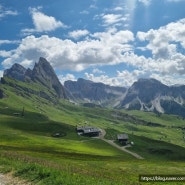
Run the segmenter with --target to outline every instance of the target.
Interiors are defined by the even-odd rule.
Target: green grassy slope
[[[13,87],[6,85],[2,85],[6,95],[6,98],[0,100],[0,171],[5,172],[14,171],[15,176],[20,176],[29,180],[34,184],[52,184],[79,185],[83,184],[87,185],[134,184],[140,184],[138,177],[139,174],[166,174],[168,168],[168,174],[184,174],[185,158],[185,148],[184,131],[180,128],[185,126],[185,121],[177,116],[163,115],[158,116],[152,113],[146,113],[134,111],[117,111],[109,109],[93,108],[87,108],[74,105],[64,100],[50,102],[45,99],[32,94],[28,94],[20,89],[15,92]],[[86,125],[85,124],[93,125],[106,130],[107,134],[106,139],[115,139],[117,133],[125,132],[129,134],[130,141],[134,141],[134,145],[129,150],[136,152],[145,158],[144,160],[138,160],[128,154],[117,149],[98,139],[78,136],[75,131],[76,124]],[[60,133],[62,137],[56,138],[51,136],[55,133]],[[147,125],[146,122],[158,123],[158,126]],[[30,88],[38,89],[34,85]],[[24,116],[21,115],[24,107]],[[21,113],[17,116],[13,113]]]

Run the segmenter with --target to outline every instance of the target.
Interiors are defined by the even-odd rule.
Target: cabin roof
[[[85,135],[85,133],[99,132],[100,132],[100,129],[92,126],[78,126],[77,129],[77,131],[83,131]]]
[[[124,133],[120,134],[118,134],[117,137],[118,140],[124,139],[122,140],[128,140],[128,134]]]

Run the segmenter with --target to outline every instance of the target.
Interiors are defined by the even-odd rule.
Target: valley
[[[125,184],[130,185],[142,185],[139,181],[139,175],[144,174],[184,175],[185,167],[185,121],[183,115],[167,114],[136,110],[98,106],[83,106],[83,104],[75,103],[64,97],[63,88],[60,84],[58,89],[48,75],[47,80],[41,79],[37,73],[37,79],[33,76],[26,82],[7,77],[4,77],[0,87],[3,96],[0,100],[0,174],[12,174],[12,176],[25,181],[29,184],[37,185],[64,185],[121,185]],[[95,138],[81,136],[76,133],[76,126],[92,126],[104,130],[106,134],[99,138]],[[123,147],[117,140],[117,134],[128,133],[129,141],[133,143],[132,147],[127,147],[125,151],[119,149]],[[144,184],[153,184],[151,181]],[[138,157],[131,155],[136,153]],[[44,73],[43,69],[38,68]]]
[[[1,152],[1,161],[0,159],[1,172],[5,173],[13,171],[14,175],[27,180],[33,184],[98,184],[123,184],[123,182],[127,184],[140,184],[138,177],[139,174],[166,174],[166,167],[168,170],[168,174],[183,174],[185,161],[185,142],[182,137],[182,130],[170,126],[175,124],[179,127],[184,126],[184,120],[178,116],[162,115],[159,117],[152,113],[142,113],[135,111],[115,111],[119,114],[127,115],[127,119],[132,118],[145,121],[154,120],[165,127],[151,126],[133,123],[114,116],[115,110],[98,108],[90,108],[75,106],[67,101],[63,100],[56,106],[51,103],[44,104],[39,102],[27,99],[27,102],[22,96],[17,96],[7,102],[7,99],[1,99],[0,117],[1,121],[0,126],[1,144],[0,148]],[[144,159],[140,160],[127,153],[125,153],[103,141],[95,138],[94,139],[77,135],[75,129],[76,124],[85,124],[85,122],[106,130],[107,134],[104,136],[109,140],[116,140],[116,133],[128,132],[130,140],[134,142],[133,147],[127,149],[141,155]],[[65,133],[63,137],[53,138],[51,134],[55,132]],[[24,116],[16,116],[12,114],[15,112],[21,112],[24,105],[25,111]]]

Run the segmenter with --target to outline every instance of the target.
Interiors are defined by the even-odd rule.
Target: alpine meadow
[[[60,184],[71,185],[79,184],[92,185],[99,184],[104,185],[117,184],[142,184],[139,180],[139,175],[143,174],[178,175],[184,175],[185,155],[185,134],[184,129],[185,121],[183,116],[136,110],[131,110],[101,107],[94,103],[77,103],[67,98],[69,93],[58,81],[51,66],[44,58],[40,58],[39,62],[35,64],[34,69],[30,73],[24,72],[22,80],[17,80],[21,73],[16,73],[20,67],[13,67],[4,72],[4,76],[1,80],[0,121],[0,136],[1,140],[0,149],[1,150],[0,167],[1,173],[9,174],[10,173],[15,177],[19,177],[33,184]],[[78,134],[76,128],[91,127],[100,128],[100,133],[94,137]],[[128,143],[120,143],[116,136],[125,132],[128,136]],[[11,74],[15,74],[14,79],[10,78]],[[44,74],[47,71],[49,75]],[[146,184],[153,184],[149,182]]]
[[[0,145],[0,185],[164,185],[185,185],[185,10],[185,0],[46,0],[28,1],[22,0],[0,0]]]

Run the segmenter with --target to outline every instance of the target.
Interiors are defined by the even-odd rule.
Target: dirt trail
[[[12,173],[8,173],[6,174],[0,174],[0,185],[30,185],[32,184],[23,180],[21,180],[17,177],[13,177]]]
[[[134,152],[132,152],[128,150],[123,146],[119,146],[116,144],[115,144],[113,140],[108,140],[103,137],[106,135],[106,131],[104,129],[103,131],[102,129],[101,134],[99,138],[111,145],[116,148],[127,153],[128,153],[138,159],[145,159],[143,157]]]

